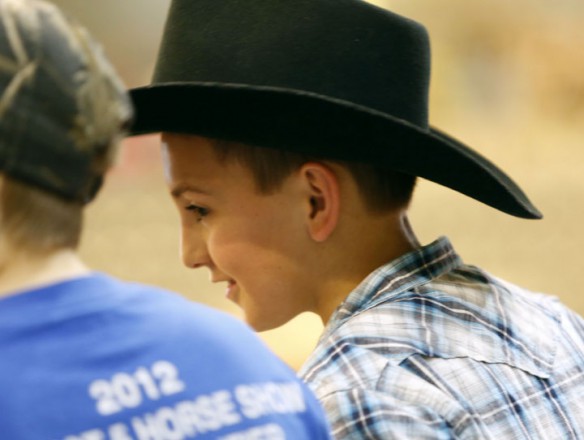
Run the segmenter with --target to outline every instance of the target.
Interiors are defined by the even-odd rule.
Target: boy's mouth
[[[226,298],[236,303],[237,301],[236,295],[238,291],[238,287],[236,282],[233,280],[228,280],[227,283],[226,294]]]

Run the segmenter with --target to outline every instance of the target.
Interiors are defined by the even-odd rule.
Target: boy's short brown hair
[[[264,194],[268,194],[276,191],[287,177],[305,163],[311,161],[326,161],[338,163],[347,168],[355,180],[367,207],[373,213],[379,213],[388,211],[393,209],[407,207],[411,199],[416,180],[416,176],[405,174],[383,167],[368,164],[329,160],[280,150],[221,140],[216,140],[211,144],[220,162],[235,161],[251,171],[259,192]]]
[[[83,204],[67,201],[50,193],[2,175],[3,179],[0,189],[0,226],[3,238],[11,247],[27,253],[43,255],[61,249],[74,249],[78,247],[82,230]]]

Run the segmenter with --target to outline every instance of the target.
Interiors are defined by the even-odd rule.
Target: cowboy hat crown
[[[167,131],[196,134],[296,152],[324,158],[376,164],[425,178],[451,188],[507,213],[524,218],[541,218],[540,214],[517,185],[498,167],[459,141],[429,126],[428,119],[428,95],[430,71],[430,45],[426,30],[418,23],[360,0],[220,0],[172,0],[152,84],[130,91],[137,111],[133,134]]]

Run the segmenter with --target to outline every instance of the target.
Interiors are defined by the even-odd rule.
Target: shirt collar
[[[427,246],[423,246],[392,261],[380,267],[367,276],[346,298],[344,302],[335,310],[324,332],[324,336],[337,328],[349,318],[382,302],[390,301],[403,292],[424,284],[452,270],[461,265],[462,261],[446,237],[442,237]]]

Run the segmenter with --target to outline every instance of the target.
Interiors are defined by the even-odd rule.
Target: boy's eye
[[[204,217],[209,214],[209,210],[206,208],[190,204],[192,205],[188,205],[185,209],[194,213],[197,217],[197,221],[199,221]]]

